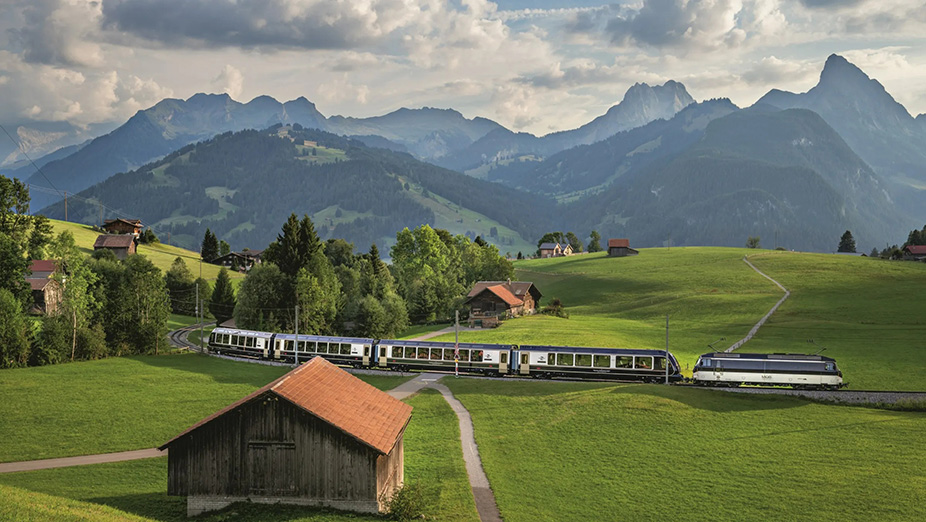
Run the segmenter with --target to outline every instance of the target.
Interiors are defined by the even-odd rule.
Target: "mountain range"
[[[320,149],[323,157],[356,165],[358,156],[380,155],[376,161],[391,177],[406,179],[408,170],[423,173],[421,179],[453,179],[458,193],[432,191],[420,180],[411,184],[425,210],[414,219],[441,220],[459,232],[488,233],[475,223],[493,223],[508,245],[529,246],[543,226],[574,231],[581,237],[596,228],[604,236],[629,236],[637,246],[654,246],[671,238],[672,244],[742,245],[749,234],[780,238],[785,247],[831,251],[834,235],[851,228],[861,248],[895,241],[926,218],[926,116],[913,117],[877,82],[840,56],[829,56],[816,86],[802,95],[773,89],[750,108],[741,109],[724,98],[696,103],[678,81],[658,86],[636,84],[607,113],[576,129],[542,136],[513,132],[486,118],[468,119],[454,109],[401,109],[376,118],[325,117],[304,97],[283,104],[265,95],[242,105],[225,95],[196,95],[187,100],[166,100],[133,116],[126,124],[89,142],[41,159],[43,174],[61,190],[81,191],[121,171],[120,184],[105,183],[80,194],[98,201],[114,201],[110,189],[152,191],[162,183],[198,184],[193,179],[157,174],[182,170],[182,157],[205,157],[197,142],[212,143],[212,135],[245,129],[265,129],[258,137],[282,125],[290,135],[319,130],[330,145],[339,135],[348,141]],[[171,227],[181,236],[196,237],[208,225],[254,247],[260,247],[261,236],[248,233],[258,224],[251,218],[221,223],[235,214],[245,182],[225,184],[213,181],[200,192],[176,194],[178,210],[142,216],[150,223]],[[544,212],[524,211],[526,222],[517,221],[505,210],[479,203],[475,195],[506,190],[505,197],[529,207],[541,204]],[[388,213],[364,216],[378,220],[377,231],[357,241],[382,240],[386,230],[411,222]],[[320,200],[306,212],[320,219],[332,219],[326,211],[345,213],[352,202]],[[291,178],[283,190],[310,199],[318,189],[313,177]],[[55,195],[33,192],[34,209],[57,199]],[[252,179],[267,175],[268,168],[253,164]],[[129,185],[127,178],[155,176],[142,184]],[[196,200],[209,212],[188,212]],[[495,184],[469,185],[472,178],[487,179]],[[86,211],[83,219],[96,221],[97,213]],[[340,194],[337,182],[324,188]],[[47,184],[35,174],[29,183]],[[262,151],[262,145],[238,143]],[[11,172],[22,178],[27,169]]]

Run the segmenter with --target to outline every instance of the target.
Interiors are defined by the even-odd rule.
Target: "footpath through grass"
[[[926,517],[926,414],[815,404],[795,398],[730,394],[719,391],[662,386],[551,382],[524,382],[444,379],[471,413],[483,463],[505,521],[614,520],[780,520],[857,521],[922,520]]]
[[[30,368],[0,370],[0,387],[3,399],[0,405],[0,462],[20,461],[141,449],[158,446],[199,420],[248,394],[285,373],[292,368],[231,361],[195,354],[125,357]],[[357,375],[362,379],[382,389],[390,389],[406,381],[408,377]]]
[[[7,520],[138,520],[187,521],[185,497],[167,497],[167,458],[156,458],[136,461],[0,475],[0,518]],[[415,408],[405,436],[406,483],[420,484],[423,490],[427,520],[454,521],[478,521],[463,462],[456,416],[436,391],[426,390],[406,401]],[[329,522],[349,520],[381,521],[383,518],[294,507],[238,504],[216,514],[200,516],[196,520],[211,521],[234,520],[243,522],[278,520]]]
[[[926,263],[921,263],[819,254],[771,253],[750,257],[752,263],[791,290],[791,296],[743,350],[766,352],[790,351],[813,352],[825,346],[823,354],[836,359],[852,389],[926,390],[926,309],[922,295],[926,287]],[[806,343],[813,338],[814,344]]]

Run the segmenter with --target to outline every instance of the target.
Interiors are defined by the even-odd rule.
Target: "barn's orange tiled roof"
[[[905,247],[906,251],[913,255],[919,255],[926,254],[926,245],[909,245]]]
[[[608,248],[629,248],[629,239],[608,239]]]
[[[54,260],[31,260],[30,269],[31,273],[40,273],[49,272],[54,273],[57,269],[57,262]]]
[[[364,444],[383,454],[389,453],[406,427],[411,415],[412,407],[396,399],[355,377],[320,357],[316,358],[225,408],[207,417],[164,444],[159,449],[165,449],[174,441],[230,411],[269,391],[335,427]]]
[[[523,304],[523,300],[519,299],[512,294],[506,287],[502,285],[488,286],[486,290],[490,291],[500,298],[507,304],[510,306],[515,306]]]

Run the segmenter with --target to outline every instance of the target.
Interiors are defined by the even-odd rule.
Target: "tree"
[[[838,248],[837,252],[847,252],[856,253],[856,246],[855,241],[850,231],[846,230],[844,234],[841,237]]]
[[[755,249],[760,248],[760,237],[758,236],[749,236],[746,243],[746,247],[751,249]]]
[[[32,300],[30,286],[25,279],[30,269],[30,263],[25,257],[21,248],[21,243],[5,232],[0,232],[0,289],[5,289],[11,292],[24,309]]]
[[[38,215],[33,217],[32,230],[28,242],[27,256],[31,259],[37,260],[45,258],[45,248],[51,242],[54,232],[53,228],[49,220],[44,215]]]
[[[320,251],[316,253],[309,266],[300,270],[296,280],[296,300],[299,305],[299,311],[300,331],[305,333],[324,334],[334,333],[335,320],[337,315],[340,292],[340,284],[330,263]]]
[[[574,253],[578,253],[583,251],[583,246],[581,242],[578,238],[572,231],[566,233],[566,239],[571,247]]]
[[[590,253],[602,251],[602,248],[600,243],[601,237],[599,233],[595,230],[592,230],[589,237],[590,239],[587,250]]]
[[[29,214],[29,203],[31,199],[26,184],[16,179],[11,179],[0,175],[0,233],[5,234],[22,244],[26,242],[32,223],[32,218]]]
[[[171,310],[175,313],[192,316],[196,313],[196,302],[197,296],[193,274],[185,262],[181,257],[176,257],[165,276],[165,284],[170,297],[171,305]]]
[[[97,276],[86,263],[83,255],[77,247],[72,234],[68,231],[63,231],[51,246],[51,254],[57,261],[59,269],[54,275],[63,289],[63,296],[61,310],[61,316],[70,319],[71,333],[70,358],[72,362],[76,358],[78,333],[89,326],[94,313],[101,307],[92,288],[97,281]]]
[[[220,240],[219,243],[219,256],[221,257],[226,255],[230,253],[231,252],[229,243],[228,243],[224,240]]]
[[[221,324],[234,316],[235,300],[234,292],[227,269],[222,266],[217,277],[211,300],[209,303],[209,311],[215,319],[217,324]]]
[[[321,244],[310,218],[304,214],[302,221],[298,220],[296,214],[292,213],[282,227],[281,233],[277,236],[277,240],[270,244],[263,254],[264,260],[277,265],[282,273],[294,279],[301,269],[307,267],[314,254],[320,250]]]
[[[126,281],[122,288],[121,304],[129,310],[125,318],[129,321],[132,334],[130,338],[135,353],[158,353],[168,330],[167,325],[170,311],[169,302],[164,279],[159,269],[144,256],[136,255],[128,257],[124,263],[126,267]]]
[[[201,246],[201,257],[203,261],[210,262],[219,257],[219,246],[217,238],[213,232],[207,227]]]
[[[275,264],[263,263],[252,268],[238,290],[236,304],[234,310],[234,316],[237,326],[241,328],[266,331],[278,331],[281,325],[280,317],[289,314],[284,297],[285,288],[287,284],[287,278]]]
[[[879,252],[876,247],[873,247],[869,255],[870,258],[874,258],[879,257]]]
[[[0,288],[0,324],[4,325],[0,330],[0,368],[8,368],[25,366],[28,361],[30,345],[30,333],[21,303],[8,289]]]
[[[156,235],[151,228],[146,228],[143,233],[140,234],[139,241],[142,244],[154,244],[161,243],[159,239]]]

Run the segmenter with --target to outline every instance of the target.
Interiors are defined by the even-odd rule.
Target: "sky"
[[[484,116],[514,130],[539,134],[575,128],[606,112],[635,83],[661,84],[670,79],[682,82],[697,101],[726,96],[739,106],[749,106],[773,87],[802,93],[815,85],[828,54],[839,53],[878,81],[915,116],[926,111],[926,0],[616,0],[608,3],[589,0],[135,0],[1,0],[0,11],[0,124],[27,125],[37,122],[67,122],[82,129],[104,122],[120,124],[136,112],[169,97],[186,99],[198,92],[226,93],[242,103],[264,94],[284,102],[304,95],[325,115],[376,116],[404,107],[454,108],[468,117]]]

